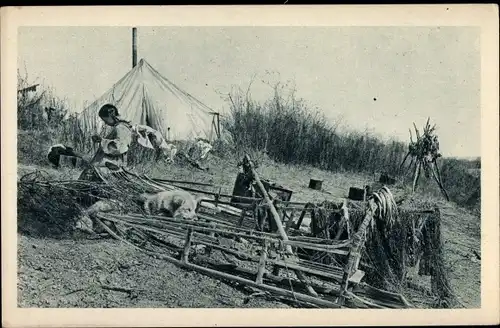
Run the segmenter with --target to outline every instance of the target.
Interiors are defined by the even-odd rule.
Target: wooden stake
[[[314,204],[310,203],[306,203],[304,207],[298,220],[296,226],[295,224],[295,229],[298,231],[302,223],[306,213],[307,213],[307,210],[311,208],[311,209],[314,208]]]
[[[345,199],[343,203],[342,209],[344,213],[343,216],[341,223],[339,225],[339,230],[338,230],[336,235],[333,240],[338,240],[343,232],[344,226],[347,232],[347,239],[350,239],[350,231],[349,216],[347,204],[347,199]]]
[[[434,179],[437,183],[445,197],[447,201],[449,201],[449,197],[442,183],[442,181],[439,173],[439,169],[437,164],[435,160],[431,165],[430,167],[432,175]]]
[[[399,169],[400,173],[402,169],[404,165],[404,163],[405,163],[407,159],[410,154],[410,152],[407,152],[401,164],[400,165]]]
[[[344,268],[344,272],[342,284],[341,289],[341,295],[339,299],[343,304],[344,300],[344,296],[347,291],[348,284],[350,276],[357,270],[357,266],[359,263],[361,255],[361,249],[364,244],[364,239],[367,227],[373,219],[373,212],[377,205],[375,204],[373,200],[370,200],[368,204],[366,211],[365,216],[357,232],[353,236],[353,242],[346,266]]]
[[[260,257],[258,270],[257,274],[256,281],[259,285],[263,283],[263,276],[265,272],[266,262],[267,259],[268,243],[265,239],[263,243],[262,253]]]
[[[243,221],[245,221],[245,215],[247,214],[245,209],[242,209],[241,212],[240,218],[238,222],[238,227],[244,226],[243,225]]]
[[[285,231],[288,232],[290,228],[291,228],[293,224],[293,220],[295,215],[295,209],[293,209],[291,213],[290,214],[290,215],[286,224]],[[283,212],[285,216],[285,209]]]
[[[419,130],[417,128],[415,123],[413,123],[415,130],[417,139],[417,143],[418,143],[421,137],[420,136]]]
[[[415,168],[415,170],[413,184],[412,188],[412,192],[415,192],[416,186],[420,175],[421,163],[417,158],[416,170]]]
[[[193,229],[189,227],[186,236],[186,238],[184,247],[183,252],[181,259],[182,262],[187,263],[188,263],[188,258],[192,240],[193,234]]]
[[[279,233],[281,237],[284,241],[288,241],[288,237],[284,229],[280,218],[264,186],[260,180],[258,176],[248,155],[245,155],[244,160],[245,165],[250,171],[265,200],[269,207]],[[314,290],[308,283],[306,278],[302,272],[296,271],[297,277],[308,286],[308,291],[312,296],[317,297],[317,294]],[[290,256],[294,256],[291,246],[289,244],[285,246],[285,250]]]

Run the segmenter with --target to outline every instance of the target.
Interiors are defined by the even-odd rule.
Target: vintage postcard
[[[2,323],[5,327],[100,326],[191,326],[479,324],[499,323],[498,100],[498,7],[494,5],[370,6],[36,7],[1,8],[2,76]]]

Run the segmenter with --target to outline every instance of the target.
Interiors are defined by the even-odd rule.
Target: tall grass
[[[260,103],[253,100],[248,92],[244,92],[240,89],[233,89],[228,96],[230,115],[222,121],[224,128],[231,133],[237,153],[243,150],[261,151],[277,162],[296,165],[310,165],[321,169],[338,172],[343,171],[370,173],[378,173],[387,172],[398,177],[403,181],[411,183],[412,177],[411,172],[400,171],[400,165],[408,150],[407,144],[396,140],[385,141],[367,132],[339,130],[339,122],[329,123],[323,115],[310,109],[304,101],[296,98],[294,92],[287,92],[280,83],[273,86],[274,93],[270,99]],[[470,172],[480,169],[480,159],[471,162],[463,160],[444,158],[438,163],[444,184],[452,201],[463,206],[477,208],[480,204],[480,177]],[[422,177],[419,183],[420,190],[441,197],[440,190],[433,180]]]
[[[77,119],[77,115],[72,112],[67,100],[57,97],[52,89],[44,85],[39,85],[36,89],[22,92],[28,87],[35,85],[29,78],[27,72],[23,77],[18,73],[17,114],[18,142],[18,161],[27,164],[47,164],[46,154],[50,146],[59,143],[72,147],[78,152],[82,154],[87,154],[96,150],[92,144],[91,135],[99,131],[84,131],[80,126]]]
[[[318,112],[311,111],[303,101],[296,98],[293,92],[287,95],[281,85],[275,85],[273,97],[264,103],[257,103],[239,89],[233,90],[228,98],[230,103],[230,116],[223,121],[223,126],[231,133],[237,148],[247,147],[267,153],[273,160],[288,164],[302,164],[311,165],[322,169],[334,171],[372,172],[383,171],[395,172],[407,150],[407,145],[397,141],[384,142],[367,132],[362,133],[354,131],[342,132],[338,130],[338,124],[329,124],[327,119]]]

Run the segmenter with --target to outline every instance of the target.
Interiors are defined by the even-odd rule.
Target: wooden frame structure
[[[209,196],[200,203],[197,210],[198,220],[190,221],[162,216],[148,215],[136,209],[127,208],[120,212],[96,213],[95,221],[116,238],[152,256],[158,257],[190,270],[194,270],[218,279],[235,282],[302,305],[335,308],[344,307],[367,308],[407,308],[411,306],[402,295],[368,285],[363,281],[371,272],[374,263],[367,262],[370,256],[368,247],[379,246],[374,242],[373,232],[391,231],[398,236],[407,230],[431,242],[423,243],[424,249],[416,252],[423,255],[420,268],[424,275],[432,275],[432,288],[445,297],[449,287],[443,274],[441,246],[438,209],[430,211],[410,211],[409,217],[417,213],[417,219],[394,221],[399,224],[406,222],[411,224],[399,230],[390,228],[394,225],[392,218],[382,214],[391,206],[384,206],[376,199],[383,194],[355,204],[346,199],[340,204],[329,203],[315,204],[273,198],[267,190],[249,157],[245,156],[242,162],[243,173],[250,175],[260,192],[260,198],[223,194],[220,188],[214,191],[202,190],[217,187],[203,183],[151,178],[143,174],[139,175],[124,169],[101,174],[102,182],[76,181],[20,180],[22,187],[27,189],[36,184],[38,188],[60,188],[71,191],[70,198],[80,200],[80,196],[113,199],[120,201],[132,200],[134,195],[145,192],[152,193],[167,190],[182,189]],[[267,231],[256,229],[256,223],[264,214],[275,226]],[[311,233],[301,228],[307,214],[311,217],[312,226]],[[381,229],[374,230],[374,221],[386,225]],[[335,221],[335,228],[324,224],[325,220]],[[116,229],[110,229],[103,221],[113,222]],[[321,257],[331,259],[328,263],[322,262]],[[219,253],[227,260],[222,262]],[[421,233],[425,226],[426,234]],[[233,257],[230,261],[226,256]]]
[[[199,220],[194,222],[137,213],[120,214],[102,213],[97,215],[98,223],[107,220],[134,232],[141,237],[142,243],[149,241],[161,249],[146,249],[131,242],[124,231],[120,234],[102,225],[110,234],[152,255],[162,258],[182,267],[200,272],[219,279],[236,282],[303,305],[334,308],[344,307],[367,308],[407,308],[411,306],[402,295],[378,289],[363,282],[364,272],[359,268],[368,227],[373,220],[378,205],[372,200],[368,201],[363,220],[356,228],[349,225],[347,200],[338,212],[343,215],[343,227],[347,232],[348,239],[341,239],[341,234],[329,239],[305,235],[300,229],[306,213],[313,211],[316,204],[272,199],[258,175],[250,158],[246,155],[242,162],[244,172],[251,175],[259,189],[262,199],[222,194],[220,190],[213,192],[180,185],[191,183],[172,180],[153,179],[145,175],[140,175],[124,170],[103,178],[105,182],[122,190],[132,190],[154,192],[179,188],[214,197],[202,201],[197,211]],[[275,226],[275,231],[265,232],[254,229],[259,215],[256,207],[264,209]],[[305,250],[343,259],[335,265],[326,265],[298,254]],[[218,251],[244,262],[246,266],[219,262],[210,257],[213,251]],[[246,244],[247,248],[237,249],[221,244],[221,240],[229,240],[234,244]],[[206,250],[209,256],[198,255],[200,247]],[[247,201],[235,205],[235,198]],[[198,188],[211,186],[197,183]],[[299,210],[301,215],[295,221],[295,215]],[[173,253],[167,256],[165,249]],[[176,245],[172,240],[182,243]]]

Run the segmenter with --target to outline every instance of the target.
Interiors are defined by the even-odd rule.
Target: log
[[[226,226],[228,226],[233,227],[234,225],[226,221],[214,218],[215,217],[211,216],[205,214],[197,213],[198,218],[202,219],[219,224]]]
[[[235,282],[269,292],[292,299],[292,300],[296,299],[303,302],[309,303],[328,308],[342,308],[339,304],[316,297],[300,293],[289,291],[284,289],[263,284],[257,284],[256,282],[229,274],[220,272],[187,262],[186,263],[178,260],[170,256],[145,250],[135,245],[120,237],[116,234],[99,219],[96,217],[96,221],[113,237],[127,244],[144,252],[166,260],[180,267],[193,270],[218,279],[223,279]]]
[[[238,227],[242,227],[246,214],[246,210],[242,210],[241,213],[238,223]]]
[[[349,291],[346,291],[346,295],[360,302],[369,307],[382,309],[387,308],[379,305],[374,303],[367,300],[365,300],[359,297],[353,293]]]
[[[303,272],[308,273],[312,275],[324,278],[327,278],[331,280],[335,280],[337,282],[342,282],[342,277],[339,275],[322,271],[320,271],[316,269],[309,268],[294,264],[285,262],[284,261],[274,260],[269,259],[267,263],[271,263],[281,268],[290,269],[294,271],[295,271],[295,273],[299,272]]]
[[[245,162],[262,194],[265,201],[268,205],[276,225],[280,236],[284,241],[288,240],[288,237],[284,229],[280,218],[271,200],[270,199],[264,186],[260,180],[254,168],[252,163],[247,155],[245,155]],[[289,245],[286,247],[286,251],[291,255],[294,253]]]
[[[434,179],[437,183],[441,191],[445,197],[448,202],[450,200],[448,194],[443,185],[441,180],[440,175],[438,175],[439,169],[437,163],[434,161],[435,162],[431,163],[430,169],[433,177]]]
[[[400,173],[402,169],[404,164],[405,163],[407,159],[410,154],[410,152],[407,152],[404,158],[399,167],[399,171]],[[410,130],[410,134],[411,136],[411,132]]]
[[[160,238],[157,237],[150,232],[141,231],[140,229],[136,228],[133,227],[134,232],[140,234],[144,238],[152,240],[156,245],[160,244],[160,245],[169,249],[170,250],[177,251],[181,250],[179,246],[169,242],[165,241]]]

